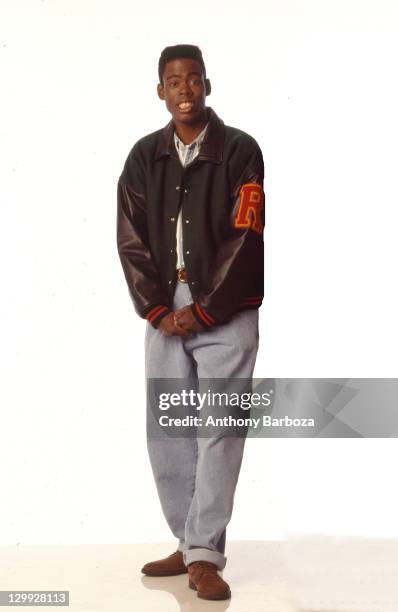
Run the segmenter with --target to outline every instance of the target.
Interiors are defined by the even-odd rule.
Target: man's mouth
[[[179,110],[182,112],[189,112],[193,109],[194,105],[193,102],[189,102],[185,101],[186,102],[180,102],[178,105]]]

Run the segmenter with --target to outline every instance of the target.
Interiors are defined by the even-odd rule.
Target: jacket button
[[[189,218],[188,220],[187,218],[185,221],[186,224],[189,224],[190,222]]]
[[[168,284],[171,285],[173,281],[171,279],[170,281],[169,279]]]
[[[178,184],[176,187],[177,192],[179,189],[180,191],[180,187]]]
[[[170,220],[172,222],[176,221],[175,220],[175,217],[171,217]]]
[[[184,252],[186,253],[185,254],[189,255],[190,253],[190,251],[188,250]]]
[[[185,188],[184,191],[185,194],[188,193],[188,189]]]
[[[195,285],[195,282],[193,281],[191,281],[191,285]]]
[[[174,253],[174,249],[170,249],[170,253],[173,254]]]

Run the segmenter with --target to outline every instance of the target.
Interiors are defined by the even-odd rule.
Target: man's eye
[[[195,79],[191,79],[191,84],[197,86],[201,84],[201,80],[197,78],[193,78]]]
[[[178,86],[178,82],[176,81],[170,81],[169,84],[171,87],[176,87]]]

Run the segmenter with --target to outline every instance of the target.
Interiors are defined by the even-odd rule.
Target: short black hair
[[[163,74],[166,63],[175,59],[188,58],[195,60],[200,64],[203,70],[204,76],[206,79],[206,70],[201,50],[198,46],[187,44],[180,44],[166,47],[161,53],[158,64],[159,83],[163,84]]]

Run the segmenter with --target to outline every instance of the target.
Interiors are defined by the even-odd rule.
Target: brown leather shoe
[[[141,571],[146,575],[155,577],[168,576],[172,576],[187,573],[187,568],[184,563],[183,558],[183,554],[181,551],[177,551],[163,559],[147,563],[143,567]]]
[[[215,564],[205,561],[197,561],[188,565],[189,583],[189,587],[192,589],[197,591],[197,596],[200,598],[210,600],[223,600],[231,598],[231,592],[229,586],[221,577],[218,573],[218,568]]]

